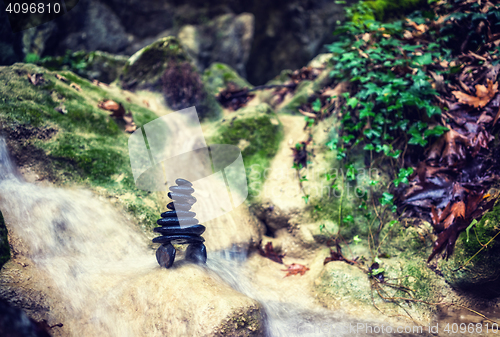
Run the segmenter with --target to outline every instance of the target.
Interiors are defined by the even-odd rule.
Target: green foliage
[[[426,6],[428,2],[427,0],[373,0],[369,1],[361,1],[354,5],[346,9],[346,16],[352,21],[358,23],[362,23],[368,20],[375,20],[383,21],[393,17],[397,17],[410,12],[416,9]]]
[[[346,157],[347,150],[359,145],[363,149],[370,152],[371,157],[373,153],[381,154],[389,159],[398,159],[403,150],[394,148],[395,144],[406,143],[413,146],[422,147],[426,146],[431,138],[440,136],[448,130],[437,122],[441,112],[440,108],[432,103],[434,96],[438,94],[431,85],[431,78],[426,74],[427,68],[435,62],[443,61],[451,56],[451,49],[443,48],[436,42],[425,45],[415,45],[403,39],[404,32],[409,29],[402,20],[388,23],[379,22],[373,18],[381,15],[374,15],[370,20],[369,15],[362,20],[355,20],[356,15],[374,13],[374,6],[385,6],[389,3],[385,1],[363,1],[347,9],[347,14],[352,20],[339,27],[335,33],[340,36],[340,40],[326,46],[333,55],[334,65],[331,76],[339,80],[349,79],[353,85],[353,93],[344,95],[346,102],[341,108],[342,120],[341,136],[326,144],[333,150],[337,150],[337,157],[340,161]],[[408,176],[413,173],[410,169],[401,168],[393,183],[396,187],[403,183],[408,183]],[[416,12],[409,17],[418,24],[425,22],[424,13]],[[394,4],[412,4],[423,3],[418,1],[401,1]],[[430,32],[431,36],[437,38],[436,32]],[[386,204],[390,205],[387,198],[382,198]]]

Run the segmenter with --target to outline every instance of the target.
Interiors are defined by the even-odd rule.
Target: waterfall
[[[0,207],[7,221],[10,235],[16,239],[16,252],[30,259],[34,265],[34,279],[45,280],[55,303],[53,314],[64,322],[64,332],[71,336],[146,336],[165,336],[165,331],[155,324],[161,322],[167,324],[190,324],[174,317],[176,311],[188,312],[194,308],[187,307],[180,295],[177,303],[168,303],[162,294],[174,286],[182,291],[186,281],[174,277],[184,270],[220,283],[226,283],[238,292],[258,301],[265,312],[265,330],[267,336],[347,336],[352,334],[346,327],[363,320],[350,318],[344,315],[291,301],[283,301],[275,292],[252,278],[253,269],[247,265],[247,250],[226,250],[209,252],[207,266],[198,266],[176,261],[177,268],[167,270],[160,268],[155,260],[155,251],[147,237],[135,227],[133,223],[104,200],[100,199],[87,190],[46,187],[26,182],[17,174],[14,166],[8,155],[5,141],[0,138]],[[169,326],[169,336],[192,335],[194,330],[188,326]],[[361,336],[370,334],[357,333]]]

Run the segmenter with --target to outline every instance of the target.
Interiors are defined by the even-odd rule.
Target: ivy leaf
[[[391,194],[387,192],[384,192],[382,196],[383,197],[379,199],[381,205],[393,205],[393,201],[394,195]]]

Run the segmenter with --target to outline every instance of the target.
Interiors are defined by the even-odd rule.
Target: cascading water
[[[0,208],[7,219],[9,232],[17,241],[16,249],[18,253],[29,258],[35,266],[35,276],[48,281],[48,287],[53,289],[53,297],[60,303],[54,307],[54,314],[65,323],[64,336],[164,336],[165,332],[156,322],[176,322],[175,312],[188,312],[193,308],[181,306],[186,305],[181,295],[176,303],[169,303],[162,296],[162,289],[178,287],[179,291],[198,291],[203,294],[204,289],[183,289],[189,286],[189,281],[170,277],[184,268],[188,274],[227,283],[237,291],[260,302],[266,313],[266,335],[273,336],[333,335],[338,336],[351,334],[340,329],[356,321],[332,313],[281,301],[265,286],[252,283],[251,274],[253,270],[246,265],[246,251],[222,251],[209,253],[206,267],[180,263],[176,270],[166,270],[157,265],[154,248],[149,246],[148,239],[117,211],[104,201],[97,199],[90,191],[45,187],[25,182],[15,173],[15,168],[8,156],[5,141],[0,138]],[[193,335],[195,330],[185,326],[169,327],[169,335]],[[314,324],[316,330],[299,329]],[[326,326],[328,334],[317,329]],[[184,325],[195,324],[196,318]]]

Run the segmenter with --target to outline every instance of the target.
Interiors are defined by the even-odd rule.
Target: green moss
[[[237,72],[229,66],[225,64],[219,63],[214,63],[207,69],[206,69],[203,75],[203,81],[207,87],[209,93],[213,95],[217,94],[221,89],[226,88],[228,83],[231,82],[235,84],[240,88],[253,88],[246,80],[239,76]]]
[[[213,335],[218,337],[227,336],[243,337],[244,336],[262,336],[264,332],[264,328],[262,323],[264,319],[261,308],[253,305],[244,312],[236,313],[224,321],[217,327],[216,327]]]
[[[8,234],[7,230],[2,213],[0,212],[0,268],[9,260],[11,256],[10,251],[10,247],[8,239]]]
[[[152,44],[136,52],[127,62],[124,67],[120,80],[121,86],[125,88],[142,89],[152,89],[157,91],[161,91],[161,77],[169,62],[179,62],[188,61],[188,57],[180,45],[179,41],[174,37],[170,36],[158,40]]]
[[[470,230],[468,240],[465,232],[461,234],[457,241],[454,254],[448,261],[440,261],[439,266],[445,278],[452,286],[478,293],[483,296],[489,297],[498,296],[500,293],[500,250],[499,237],[488,244],[489,245],[473,258],[474,255],[500,231],[500,204],[497,204],[494,208],[484,215],[481,221]]]
[[[394,1],[390,0],[375,0],[371,1],[362,1],[355,5],[353,7],[350,19],[355,22],[362,22],[366,20],[372,20],[385,21],[392,18],[397,18],[417,9],[427,5],[427,0],[398,0]]]
[[[253,171],[253,176],[258,170],[260,182],[263,182],[263,171],[269,167],[270,161],[276,153],[283,136],[282,126],[274,112],[268,104],[261,104],[256,106],[251,106],[241,109],[236,113],[232,114],[225,119],[215,124],[213,134],[210,138],[210,144],[230,144],[240,147],[246,170],[249,182]]]
[[[116,79],[119,75],[128,58],[128,57],[120,55],[115,55],[100,51],[96,51],[88,52],[84,51],[70,52],[68,51],[64,56],[46,57],[39,59],[37,55],[32,56],[30,60],[26,59],[26,63],[35,63],[48,69],[54,71],[59,71],[68,70],[88,79],[96,79],[105,83],[109,83]]]
[[[145,226],[154,226],[158,211],[155,205],[156,198],[148,192],[137,190],[132,175],[128,152],[128,136],[110,115],[110,113],[97,107],[98,103],[105,99],[111,99],[122,103],[126,110],[132,112],[134,120],[139,127],[158,117],[154,112],[126,101],[123,96],[116,95],[68,71],[58,72],[70,81],[81,86],[81,91],[77,91],[66,83],[56,79],[55,73],[34,65],[17,64],[10,67],[0,67],[0,129],[13,143],[23,145],[12,147],[22,152],[13,154],[14,156],[32,158],[34,164],[41,164],[42,168],[54,183],[71,185],[76,184],[86,186],[105,196],[118,198],[125,208]],[[46,81],[43,85],[34,86],[28,81],[27,74],[40,73]],[[53,109],[61,104],[66,108],[67,114],[62,114]]]

